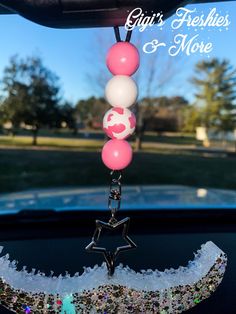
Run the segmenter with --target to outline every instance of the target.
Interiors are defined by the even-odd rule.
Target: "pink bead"
[[[130,163],[132,159],[132,149],[130,145],[127,141],[123,140],[119,140],[113,139],[115,140],[109,140],[104,146],[102,150],[102,158],[103,162],[109,169],[114,170],[121,170],[127,167]]]
[[[135,73],[139,66],[139,53],[136,47],[130,43],[126,42],[118,42],[112,46],[108,52],[106,61],[107,65],[108,68],[113,75],[125,75],[130,76]]]

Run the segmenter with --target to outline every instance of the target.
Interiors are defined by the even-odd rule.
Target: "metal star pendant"
[[[131,239],[128,235],[128,230],[129,228],[130,218],[128,217],[120,221],[118,221],[114,218],[109,221],[109,223],[106,223],[102,221],[97,220],[96,223],[96,228],[93,236],[92,241],[86,248],[87,251],[101,253],[103,254],[107,265],[109,275],[111,276],[114,274],[115,266],[115,261],[117,257],[121,252],[130,250],[136,248],[137,246]],[[102,229],[106,229],[114,231],[115,230],[123,225],[122,237],[127,243],[127,245],[121,246],[116,248],[115,252],[111,252],[109,251],[105,248],[97,246],[97,244],[99,241]]]

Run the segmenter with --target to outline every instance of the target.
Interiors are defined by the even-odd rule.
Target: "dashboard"
[[[193,253],[197,251],[204,242],[212,241],[228,255],[228,264],[223,281],[217,290],[211,297],[192,309],[187,313],[204,314],[219,314],[223,312],[227,314],[234,314],[236,310],[234,299],[234,291],[236,291],[236,213],[235,209],[177,210],[169,209],[161,210],[139,210],[135,211],[120,210],[118,218],[131,217],[130,236],[138,245],[137,249],[120,254],[116,264],[122,263],[137,271],[141,269],[158,269],[162,271],[167,268],[175,268],[186,265],[188,261],[193,259]],[[4,215],[0,221],[0,245],[5,247],[2,254],[9,253],[10,259],[19,261],[18,270],[26,264],[29,271],[32,267],[49,275],[52,269],[55,275],[63,274],[67,271],[72,275],[77,272],[83,272],[83,266],[92,266],[103,263],[102,255],[85,252],[85,247],[91,240],[95,226],[95,219],[106,221],[110,218],[108,212],[99,210],[67,211],[59,212],[45,211],[23,211],[15,215]],[[109,246],[119,243],[119,235],[104,234],[102,244]],[[0,313],[4,314],[11,313],[1,306]]]

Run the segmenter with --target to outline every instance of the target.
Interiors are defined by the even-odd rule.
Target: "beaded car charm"
[[[111,171],[111,179],[110,192],[108,200],[108,206],[111,211],[111,216],[108,222],[96,221],[96,228],[91,242],[85,249],[90,252],[102,253],[106,262],[99,266],[85,269],[82,275],[49,277],[42,273],[33,271],[27,272],[25,268],[19,272],[16,268],[16,261],[10,262],[8,254],[0,258],[0,303],[13,312],[21,314],[26,313],[44,314],[49,313],[72,314],[93,314],[97,313],[110,314],[142,314],[164,314],[181,313],[193,307],[211,295],[222,281],[227,261],[226,254],[212,242],[206,242],[195,255],[194,260],[189,262],[187,266],[163,271],[151,270],[137,272],[121,265],[115,266],[117,256],[124,251],[136,248],[135,244],[128,234],[130,218],[125,218],[117,221],[116,214],[120,207],[121,197],[121,171],[130,164],[132,157],[132,149],[130,145],[125,139],[134,133],[136,122],[134,114],[128,108],[135,103],[138,93],[137,86],[131,77],[139,67],[139,54],[137,48],[130,43],[131,32],[127,33],[126,41],[121,41],[119,31],[116,26],[115,31],[117,43],[112,46],[107,55],[107,67],[114,76],[107,84],[105,92],[106,98],[112,107],[105,115],[103,121],[103,128],[107,136],[111,138],[104,146],[102,150],[102,159],[104,163]],[[102,229],[107,229],[112,232],[121,227],[123,231],[122,235],[126,245],[116,248],[114,252],[99,246],[99,241]]]

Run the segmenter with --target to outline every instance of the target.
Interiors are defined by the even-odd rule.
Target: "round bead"
[[[113,139],[123,140],[132,135],[135,129],[136,121],[135,115],[128,109],[126,108],[113,108],[106,112],[106,113],[103,119],[103,129],[107,135],[108,136]]]
[[[130,163],[132,159],[132,149],[130,145],[127,141],[123,140],[119,140],[113,139],[115,140],[109,140],[104,146],[102,150],[102,158],[103,162],[109,169],[114,170],[121,170],[127,167]]]
[[[116,107],[120,107],[125,108],[129,107],[133,104],[134,104],[137,98],[138,94],[138,90],[135,82],[128,76],[121,75],[117,75],[110,79],[107,84],[105,90],[105,95],[107,100],[110,104],[111,106]]]
[[[136,47],[130,43],[126,42],[119,42],[115,44],[109,49],[107,56],[106,61],[106,63],[108,68],[113,75],[126,75],[130,76],[135,73],[139,66],[140,59],[139,57],[139,53]]]

